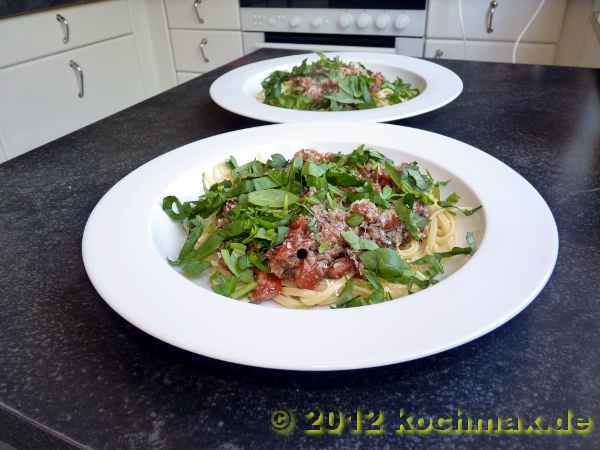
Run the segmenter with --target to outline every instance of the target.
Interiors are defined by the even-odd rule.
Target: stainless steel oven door
[[[320,51],[357,51],[399,54],[409,56],[422,57],[424,53],[424,39],[416,37],[393,37],[388,41],[389,45],[380,46],[358,45],[342,45],[330,42],[324,39],[319,42],[319,39],[310,39],[311,42],[302,42],[301,36],[297,36],[291,43],[288,39],[277,39],[277,36],[273,37],[273,33],[255,32],[243,32],[243,41],[244,53],[247,54],[262,48],[266,48],[290,50],[311,52]],[[349,42],[351,36],[345,36]],[[314,35],[320,37],[326,35]]]

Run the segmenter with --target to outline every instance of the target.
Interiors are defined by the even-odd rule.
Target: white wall
[[[592,22],[592,10],[593,4],[592,0],[570,0],[566,11],[561,38],[558,45],[558,49],[555,64],[570,66],[591,67],[600,68],[600,40],[593,27]]]

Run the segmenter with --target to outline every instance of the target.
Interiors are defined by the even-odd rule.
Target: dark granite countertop
[[[102,0],[0,0],[0,19],[17,15],[26,14],[36,12],[40,12],[48,9],[60,7],[71,6],[78,4],[96,2]]]
[[[438,60],[463,78],[466,89],[458,99],[440,110],[399,122],[459,139],[487,151],[521,173],[544,196],[555,216],[560,234],[560,252],[555,272],[537,299],[523,313],[490,334],[451,351],[412,362],[376,369],[330,373],[304,373],[257,369],[220,362],[180,350],[140,332],[117,315],[100,298],[86,276],[80,255],[83,227],[96,202],[118,180],[143,163],[181,145],[219,133],[261,124],[223,110],[210,100],[207,89],[216,77],[238,65],[287,53],[263,50],[205,75],[40,148],[0,165],[0,439],[18,448],[68,448],[79,444],[100,448],[189,448],[208,449],[305,448],[502,449],[600,449],[600,429],[587,436],[396,436],[392,431],[400,409],[427,416],[449,415],[459,410],[474,416],[520,415],[529,416],[566,414],[567,409],[600,421],[600,138],[600,70]],[[359,408],[386,411],[387,425],[385,436],[351,435],[316,437],[298,431],[285,438],[271,431],[270,416],[275,409],[290,408],[301,414],[317,407],[350,412]],[[519,282],[519,274],[506,272],[506,282]]]

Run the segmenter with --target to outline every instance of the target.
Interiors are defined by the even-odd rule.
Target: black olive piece
[[[306,249],[302,248],[297,251],[297,257],[300,259],[304,259],[308,256],[308,252]]]

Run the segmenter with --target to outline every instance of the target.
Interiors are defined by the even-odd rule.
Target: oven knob
[[[410,23],[410,19],[409,16],[405,15],[398,15],[395,21],[395,28],[399,30],[406,28]]]
[[[300,17],[295,16],[295,17],[290,18],[289,23],[290,27],[295,28],[299,26],[301,22],[301,21]]]
[[[340,28],[344,29],[348,28],[353,24],[354,20],[352,15],[348,14],[344,14],[339,18],[338,23],[340,27]]]
[[[273,27],[276,26],[277,22],[277,21],[276,17],[270,17],[268,20],[268,24]]]
[[[357,24],[358,28],[363,29],[368,27],[371,25],[372,19],[370,15],[366,14],[362,14],[358,17]]]
[[[380,14],[376,19],[375,24],[378,29],[382,30],[386,28],[389,24],[390,20],[390,16],[386,14]]]
[[[311,22],[311,26],[314,28],[318,28],[322,25],[323,21],[324,20],[320,17],[315,17]]]

